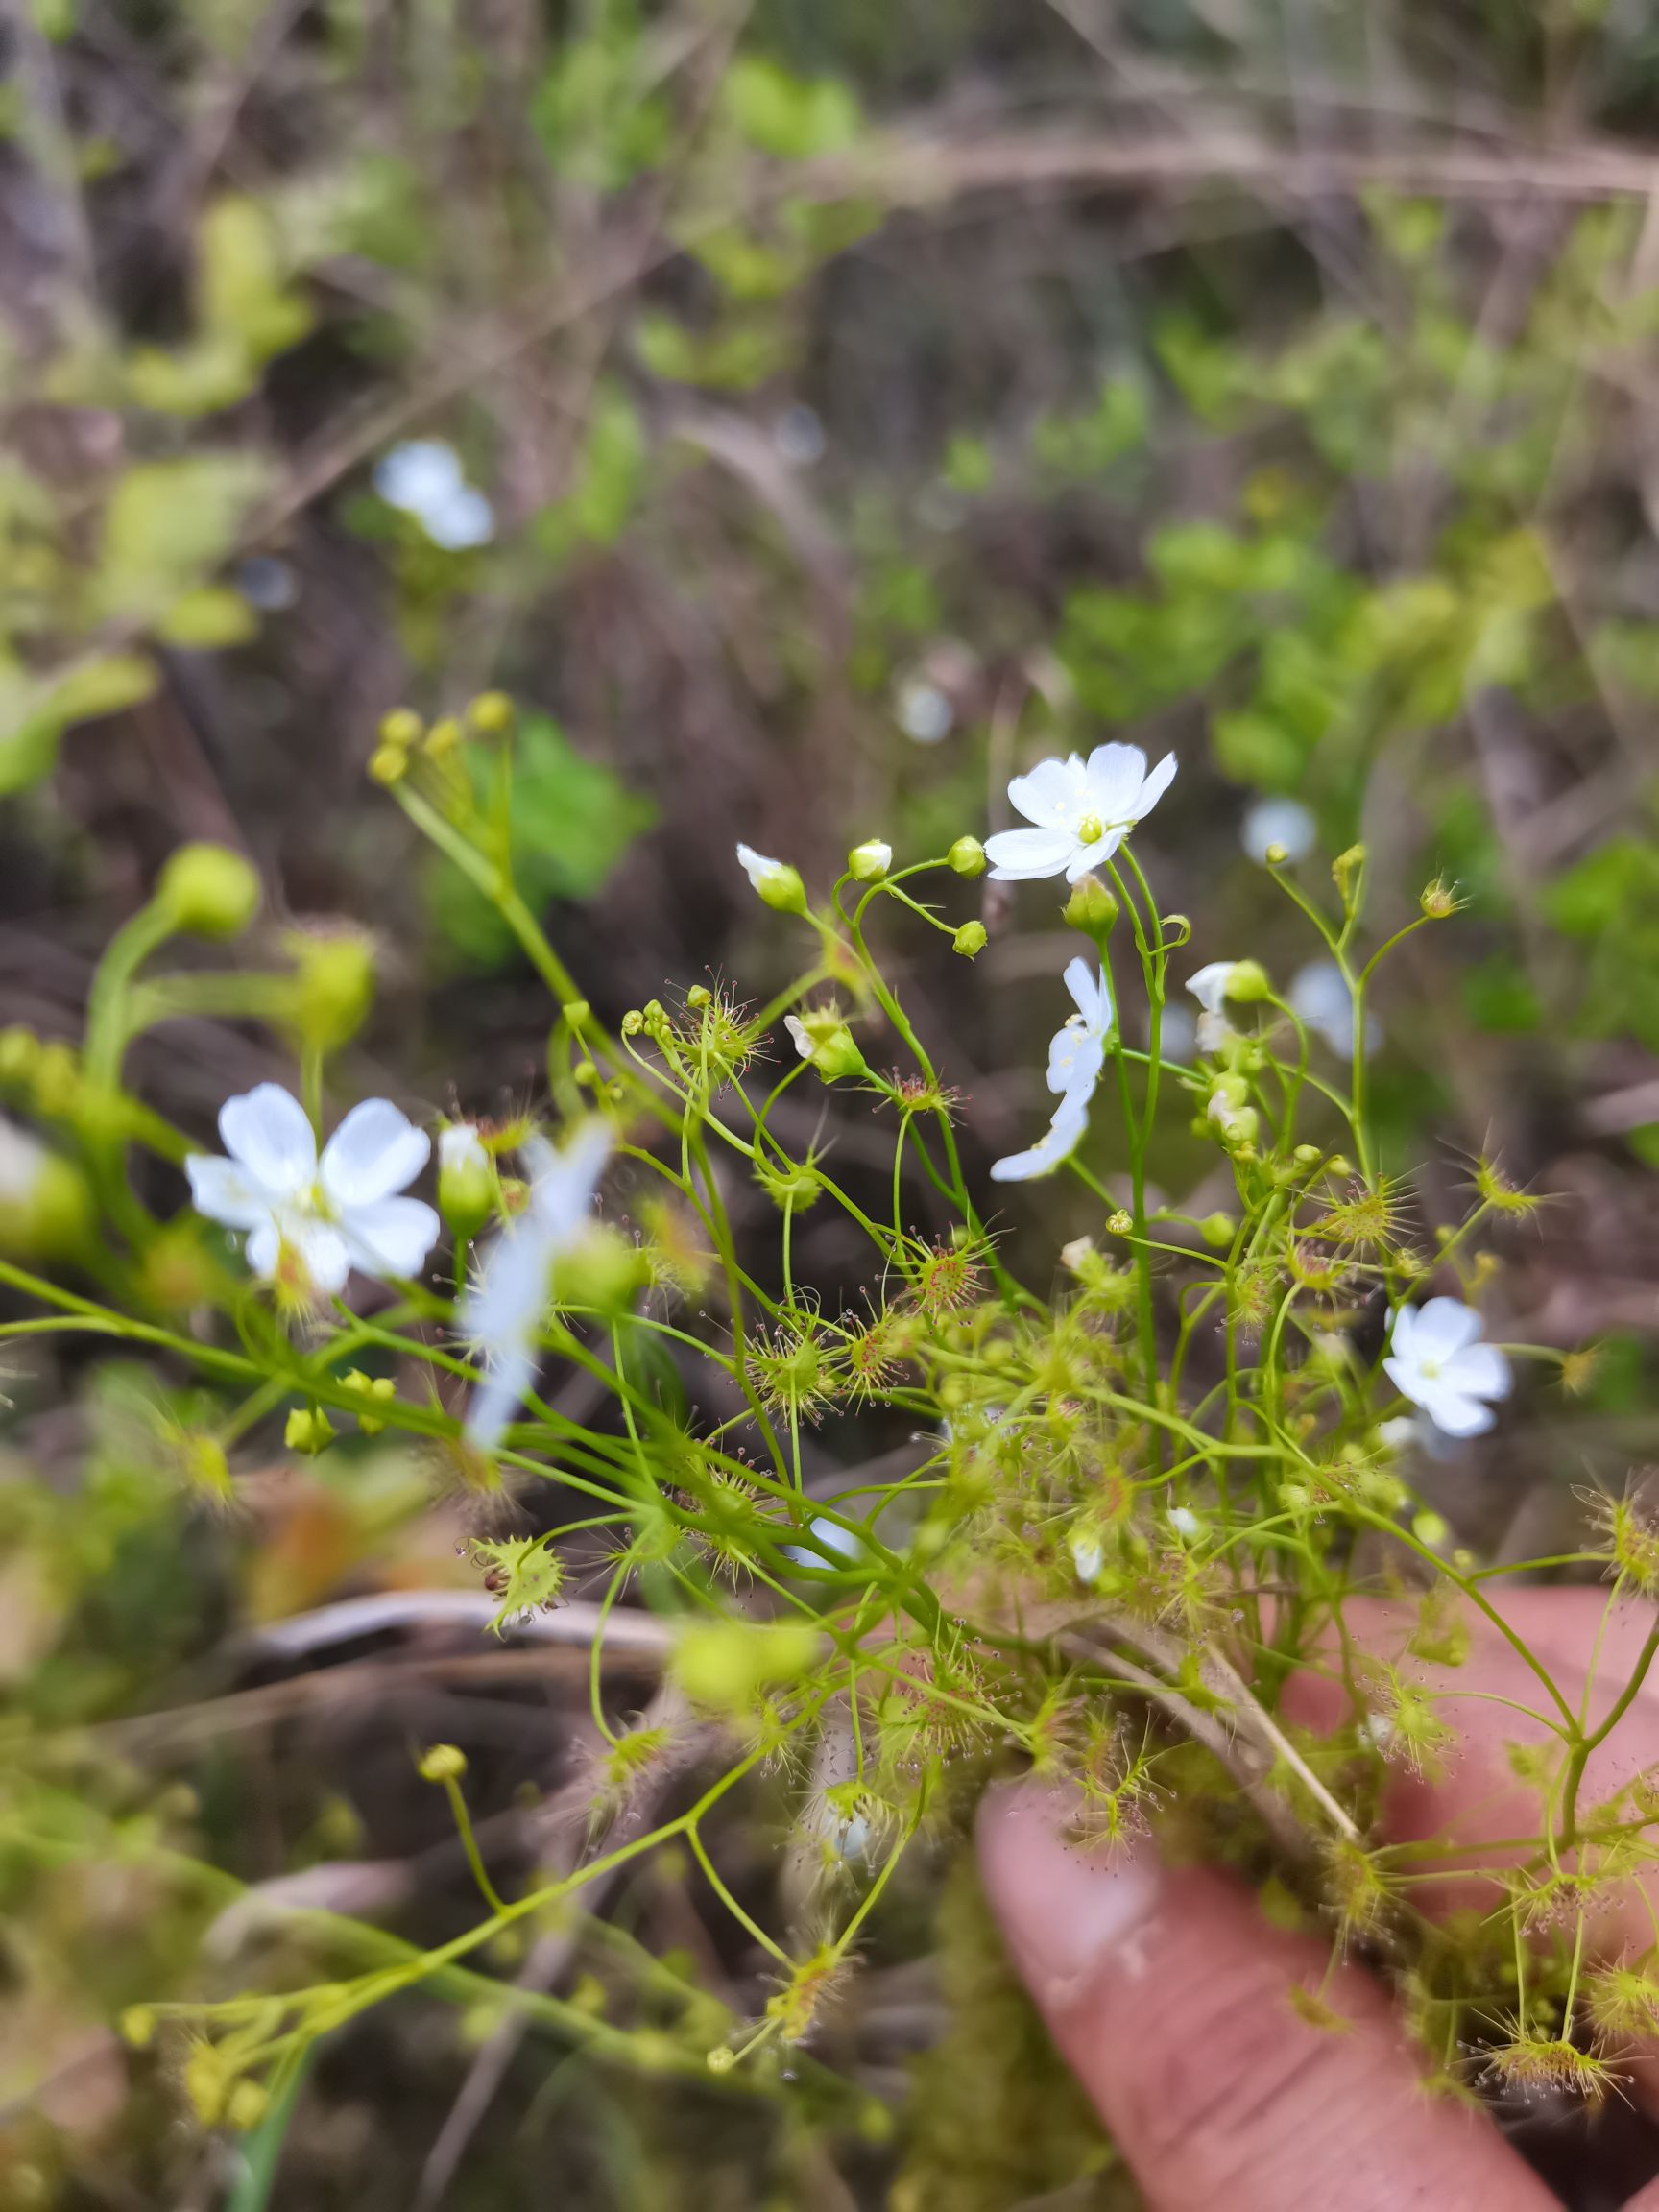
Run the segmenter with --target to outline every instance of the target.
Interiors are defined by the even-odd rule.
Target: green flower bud
[[[1236,1002],[1245,1003],[1262,1000],[1270,994],[1271,986],[1265,971],[1256,960],[1246,959],[1234,962],[1227,981],[1227,996]]]
[[[465,741],[466,732],[460,720],[448,715],[433,723],[423,740],[422,750],[430,757],[441,758],[456,750]]]
[[[381,747],[406,752],[421,740],[425,727],[420,715],[407,707],[395,709],[384,716],[379,724],[378,734]]]
[[[963,835],[955,840],[949,850],[948,858],[950,868],[961,876],[972,878],[980,875],[986,867],[986,856],[982,842],[970,835]]]
[[[785,1024],[795,1042],[799,1054],[813,1066],[825,1082],[867,1074],[867,1065],[841,1013],[832,1006],[810,1009],[803,1015],[786,1017]]]
[[[764,903],[778,911],[798,914],[805,914],[806,902],[804,882],[794,866],[764,856],[746,845],[738,844],[737,856],[754,888]]]
[[[395,1402],[397,1393],[396,1382],[390,1377],[372,1378],[362,1371],[354,1369],[344,1374],[342,1382],[370,1406],[376,1404],[387,1405]],[[387,1424],[366,1409],[358,1414],[358,1427],[363,1435],[372,1437],[381,1432]]]
[[[325,1412],[320,1408],[296,1408],[288,1413],[284,1432],[284,1442],[287,1448],[304,1455],[315,1455],[324,1452],[334,1439],[336,1432]]]
[[[1214,1249],[1224,1248],[1232,1242],[1238,1226],[1233,1217],[1222,1212],[1216,1211],[1206,1216],[1200,1225],[1201,1234],[1206,1244]]]
[[[229,940],[239,936],[252,919],[260,903],[261,888],[257,873],[243,855],[225,846],[204,842],[188,844],[177,849],[164,864],[156,887],[156,902],[175,929],[209,939]]]
[[[739,1712],[766,1690],[798,1680],[811,1669],[821,1652],[821,1640],[815,1628],[803,1622],[746,1623],[733,1618],[693,1621],[680,1631],[668,1665],[672,1677],[691,1704],[715,1712]]]
[[[1442,879],[1437,878],[1424,888],[1419,900],[1420,909],[1425,916],[1431,919],[1446,919],[1457,910],[1458,902],[1455,890]]]
[[[988,934],[983,923],[976,919],[963,925],[955,933],[952,941],[953,949],[957,953],[971,959],[976,956],[985,947],[988,941]]]
[[[615,1315],[628,1311],[651,1279],[649,1256],[624,1233],[608,1225],[594,1224],[571,1249],[560,1255],[553,1268],[552,1293],[555,1304]]]
[[[257,2081],[245,2079],[237,2083],[230,2093],[226,2108],[226,2120],[230,2128],[243,2132],[251,2131],[265,2116],[269,2104],[268,2092]]]
[[[448,1743],[441,1743],[427,1748],[418,1763],[418,1771],[421,1779],[440,1784],[457,1782],[464,1777],[468,1769],[466,1754],[458,1746]]]
[[[1284,866],[1289,859],[1288,849],[1282,843],[1275,841],[1267,845],[1262,855],[1265,864],[1270,867]]]
[[[88,1185],[77,1165],[12,1123],[0,1119],[0,1251],[16,1258],[36,1260],[73,1257],[84,1245],[93,1226],[95,1209]]]
[[[38,1063],[41,1047],[39,1039],[33,1031],[22,1025],[12,1025],[0,1032],[0,1083],[20,1084],[31,1081]]]
[[[408,755],[402,748],[382,744],[371,754],[368,763],[368,773],[373,780],[385,786],[394,785],[404,777],[408,766]]]
[[[326,932],[291,932],[285,942],[296,967],[294,1024],[307,1044],[325,1051],[336,1049],[357,1032],[367,1015],[373,995],[374,972],[371,942],[365,933],[343,929]]]
[[[869,839],[855,846],[848,855],[848,870],[855,879],[866,881],[878,880],[888,873],[892,863],[893,850],[890,844],[880,839]]]
[[[1118,902],[1114,893],[1093,874],[1085,874],[1074,886],[1064,910],[1064,920],[1071,926],[1094,936],[1102,936],[1111,930],[1118,913]]]
[[[74,1047],[60,1039],[41,1045],[35,1062],[33,1080],[36,1104],[42,1115],[52,1119],[65,1120],[74,1117],[81,1104],[82,1084],[80,1061]]]
[[[1310,1143],[1301,1143],[1296,1146],[1292,1155],[1293,1160],[1302,1166],[1309,1166],[1316,1165],[1322,1156],[1319,1147]]]
[[[480,734],[492,737],[507,734],[514,726],[516,710],[513,700],[504,691],[493,690],[480,695],[471,702],[467,710],[468,718]]]
[[[493,1166],[474,1125],[461,1122],[439,1130],[439,1166],[437,1191],[439,1212],[458,1241],[465,1242],[475,1237],[493,1211],[495,1189]]]

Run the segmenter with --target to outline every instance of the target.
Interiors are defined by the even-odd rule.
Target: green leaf
[[[805,159],[840,151],[857,142],[861,119],[857,98],[848,86],[835,79],[803,80],[764,57],[744,54],[734,60],[721,86],[721,106],[742,137],[763,153],[781,158]]]
[[[246,600],[238,592],[222,587],[206,587],[184,595],[170,608],[157,627],[157,636],[164,641],[181,648],[197,650],[220,649],[245,642],[257,633],[257,618]]]
[[[95,617],[105,620],[157,619],[179,597],[200,586],[232,551],[250,511],[271,480],[268,463],[251,453],[226,450],[133,466],[119,478],[105,513],[101,556],[92,585]]]
[[[644,429],[635,407],[618,386],[603,385],[596,394],[584,448],[567,495],[536,517],[535,534],[544,553],[559,559],[585,545],[606,546],[614,543],[631,520],[642,490],[647,450]]]

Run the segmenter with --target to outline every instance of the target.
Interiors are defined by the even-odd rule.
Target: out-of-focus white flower
[[[1480,1315],[1460,1301],[1445,1296],[1432,1298],[1420,1308],[1402,1306],[1395,1313],[1384,1369],[1404,1396],[1422,1408],[1442,1433],[1457,1439],[1482,1433],[1494,1425],[1493,1403],[1506,1398],[1513,1382],[1508,1362],[1499,1348],[1480,1341],[1484,1326]]]
[[[1172,1531],[1185,1543],[1192,1541],[1202,1533],[1203,1524],[1200,1518],[1191,1508],[1182,1505],[1169,1508],[1167,1519]]]
[[[458,456],[441,441],[420,440],[404,442],[383,456],[373,472],[376,491],[386,503],[413,516],[433,541],[445,550],[464,550],[488,542],[494,534],[494,516],[490,501],[466,480]]]
[[[948,695],[936,685],[924,679],[912,679],[902,685],[897,698],[896,712],[901,728],[916,743],[926,745],[938,744],[949,734],[954,720],[954,710]]]
[[[991,1180],[1001,1182],[1023,1181],[1046,1175],[1059,1166],[1076,1147],[1087,1128],[1088,1103],[1084,1095],[1070,1094],[1064,1095],[1043,1139],[1025,1151],[997,1160],[989,1169]]]
[[[1322,957],[1307,964],[1291,980],[1286,995],[1287,1002],[1310,1029],[1318,1034],[1334,1052],[1349,1060],[1353,1055],[1353,1002],[1349,986],[1335,961]],[[1364,1049],[1368,1057],[1382,1043],[1382,1028],[1375,1016],[1367,1013]]]
[[[610,1131],[601,1121],[583,1123],[560,1150],[534,1135],[521,1147],[533,1177],[524,1210],[488,1247],[459,1310],[460,1329],[486,1362],[486,1377],[469,1403],[466,1426],[469,1438],[483,1451],[493,1451],[534,1380],[539,1357],[539,1336],[551,1295],[553,1263],[579,1241],[589,1224],[594,1196],[613,1145]]]
[[[1087,1586],[1097,1580],[1104,1563],[1103,1549],[1097,1536],[1091,1532],[1077,1530],[1070,1539],[1070,1548],[1074,1569],[1079,1580]]]
[[[1246,810],[1241,826],[1240,842],[1248,857],[1263,863],[1270,849],[1279,848],[1289,862],[1302,858],[1311,850],[1316,834],[1316,821],[1310,810],[1296,800],[1280,797],[1261,799]]]
[[[1048,1090],[1066,1096],[1089,1100],[1097,1085],[1114,1019],[1110,983],[1103,972],[1095,974],[1082,956],[1074,956],[1064,971],[1064,979],[1077,1009],[1051,1040],[1046,1078]]]
[[[440,1166],[442,1170],[489,1172],[490,1158],[476,1126],[469,1122],[459,1122],[442,1127],[438,1140]]]
[[[282,1087],[269,1083],[226,1101],[218,1119],[228,1157],[191,1154],[185,1161],[194,1205],[204,1216],[248,1234],[247,1258],[254,1271],[270,1278],[291,1264],[320,1293],[332,1296],[344,1288],[351,1267],[375,1277],[406,1278],[419,1271],[440,1232],[439,1216],[425,1202],[400,1195],[429,1159],[430,1139],[387,1099],[369,1099],[350,1109],[318,1158],[314,1130],[301,1105]]]
[[[1110,743],[1094,749],[1086,762],[1080,755],[1046,759],[1026,775],[1014,778],[1008,787],[1010,803],[1034,828],[998,832],[984,841],[993,878],[1004,880],[1024,880],[1063,875],[1071,882],[1114,854],[1126,833],[1150,811],[1177,773],[1173,752],[1148,772],[1144,751],[1131,744]]]
[[[862,1556],[865,1548],[856,1531],[826,1517],[816,1517],[809,1523],[809,1532],[814,1538],[843,1558],[855,1560]],[[802,1545],[785,1547],[783,1555],[794,1563],[804,1567],[824,1570],[828,1564],[818,1550]]]

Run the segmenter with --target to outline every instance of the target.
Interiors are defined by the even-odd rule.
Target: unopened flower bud
[[[461,1781],[468,1769],[468,1760],[460,1747],[451,1743],[441,1743],[429,1747],[418,1762],[418,1771],[421,1779],[439,1784]]]
[[[160,871],[155,901],[175,929],[212,940],[228,940],[239,936],[252,919],[260,903],[261,888],[256,871],[241,854],[219,844],[198,842],[176,849]]]
[[[269,2105],[268,2092],[258,2082],[246,2079],[236,2083],[231,2091],[226,2108],[226,2121],[232,2129],[246,2133],[255,2128],[265,2116]]]
[[[694,986],[687,992],[686,1002],[688,1009],[695,1012],[706,1011],[712,1003],[712,993],[707,986]]]
[[[1096,1255],[1096,1249],[1091,1238],[1083,1236],[1070,1240],[1061,1248],[1059,1256],[1062,1264],[1071,1273],[1081,1275]]]
[[[982,842],[970,835],[963,835],[955,840],[949,849],[948,861],[952,870],[962,876],[972,878],[982,873],[986,865],[986,857]]]
[[[983,922],[973,920],[961,926],[954,934],[952,941],[953,950],[959,954],[971,959],[976,956],[984,948],[989,940]]]
[[[371,942],[365,933],[342,928],[324,932],[296,931],[289,934],[285,944],[296,964],[295,1023],[306,1043],[325,1051],[336,1049],[350,1039],[362,1024],[373,998],[374,973]]]
[[[491,1159],[474,1125],[464,1122],[440,1129],[438,1140],[439,1166],[437,1190],[439,1212],[458,1240],[467,1241],[476,1235],[491,1213],[494,1194],[494,1178]]]
[[[1109,1233],[1118,1236],[1126,1236],[1132,1233],[1134,1228],[1133,1216],[1126,1210],[1119,1208],[1109,1216],[1105,1225]]]
[[[1064,910],[1064,919],[1070,926],[1099,937],[1110,931],[1118,916],[1118,902],[1114,893],[1094,874],[1084,874],[1074,885]]]
[[[1452,1532],[1449,1525],[1442,1516],[1432,1511],[1425,1510],[1417,1513],[1411,1523],[1411,1531],[1420,1543],[1432,1550],[1439,1550],[1449,1542]]]
[[[764,903],[778,911],[804,915],[807,908],[805,888],[799,872],[792,866],[761,854],[746,845],[740,844],[736,848],[737,857],[756,891]]]
[[[515,719],[515,704],[508,694],[499,690],[493,690],[481,694],[471,702],[467,710],[468,719],[480,734],[493,737],[505,734],[512,730]]]
[[[866,881],[878,880],[886,875],[891,865],[894,851],[890,844],[880,839],[868,839],[855,846],[848,855],[848,870],[855,879]]]
[[[409,708],[400,708],[386,714],[380,722],[378,733],[381,746],[406,752],[421,739],[424,726],[420,715]]]
[[[1319,1147],[1310,1143],[1301,1143],[1296,1146],[1292,1155],[1293,1160],[1300,1166],[1309,1166],[1316,1165],[1321,1157]]]
[[[284,1442],[287,1448],[304,1455],[315,1455],[324,1452],[334,1439],[336,1432],[325,1412],[319,1408],[297,1408],[288,1413],[284,1431]]]
[[[1423,889],[1419,902],[1422,913],[1430,919],[1446,919],[1455,911],[1458,903],[1454,890],[1443,879],[1437,878]]]
[[[811,1063],[825,1082],[866,1074],[868,1067],[842,1015],[833,1006],[808,1010],[804,1016],[787,1016],[785,1023],[802,1058]]]
[[[1227,984],[1227,997],[1238,1003],[1260,1002],[1269,995],[1271,987],[1265,970],[1253,958],[1233,962]]]
[[[390,1377],[372,1378],[360,1370],[352,1369],[341,1378],[345,1385],[371,1407],[376,1404],[388,1406],[395,1402],[397,1393],[396,1382]],[[358,1413],[358,1426],[363,1435],[372,1437],[381,1432],[387,1424],[368,1409]]]
[[[594,1223],[573,1247],[558,1256],[553,1271],[552,1293],[556,1304],[614,1316],[628,1311],[650,1279],[650,1258],[632,1238],[613,1227]]]
[[[730,1619],[708,1618],[689,1622],[678,1634],[669,1664],[674,1682],[694,1705],[718,1711],[739,1712],[766,1690],[799,1680],[815,1663],[822,1647],[818,1630],[804,1621],[755,1623]]]
[[[402,748],[381,745],[371,754],[368,763],[368,773],[373,780],[388,787],[399,781],[407,772],[408,755]]]
[[[1232,1241],[1238,1226],[1233,1217],[1218,1210],[1206,1216],[1200,1225],[1200,1232],[1206,1244],[1214,1249],[1224,1248]]]
[[[619,1026],[622,1037],[631,1038],[638,1035],[644,1029],[644,1017],[641,1009],[632,1008],[623,1013]]]
[[[465,739],[466,732],[461,722],[453,716],[446,716],[434,723],[428,731],[423,741],[422,749],[429,757],[441,757],[456,749]]]
[[[1276,841],[1268,844],[1263,852],[1263,861],[1270,867],[1284,866],[1290,857],[1287,848],[1282,843]]]
[[[90,1190],[80,1168],[70,1160],[43,1144],[12,1122],[0,1118],[0,1250],[16,1258],[36,1260],[70,1258],[83,1247],[93,1226],[94,1207]]]

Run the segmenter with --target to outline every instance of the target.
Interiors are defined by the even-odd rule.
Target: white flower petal
[[[1476,1342],[1482,1334],[1483,1324],[1479,1313],[1461,1301],[1446,1296],[1435,1296],[1417,1309],[1412,1334],[1413,1355],[1421,1361],[1445,1361]]]
[[[1039,763],[1025,775],[1015,777],[1008,785],[1009,802],[1026,820],[1046,829],[1074,831],[1078,823],[1089,810],[1085,801],[1086,773],[1081,758],[1072,755],[1068,760],[1052,757]]]
[[[472,1392],[465,1426],[467,1436],[480,1451],[494,1452],[514,1415],[534,1383],[538,1362],[534,1350],[520,1345],[502,1357],[489,1371],[484,1382]]]
[[[557,1152],[541,1138],[531,1138],[524,1148],[535,1172],[530,1204],[537,1222],[555,1249],[563,1249],[586,1227],[613,1142],[611,1130],[602,1119],[591,1118],[578,1126]]]
[[[1063,978],[1078,1011],[1089,1027],[1101,1033],[1110,1026],[1111,1015],[1110,991],[1103,974],[1098,974],[1081,955],[1076,955],[1068,963]]]
[[[193,1154],[184,1163],[195,1209],[205,1217],[238,1230],[252,1230],[271,1215],[271,1199],[262,1188],[255,1186],[235,1163],[220,1156]]]
[[[292,1196],[307,1187],[315,1177],[317,1163],[315,1134],[301,1105],[285,1089],[273,1083],[263,1083],[248,1094],[230,1097],[220,1111],[219,1129],[228,1153],[255,1181],[275,1196]]]
[[[1465,1347],[1445,1364],[1444,1379],[1452,1388],[1487,1400],[1503,1400],[1510,1394],[1513,1379],[1508,1360],[1497,1347],[1482,1342]]]
[[[341,1209],[376,1203],[403,1190],[423,1169],[431,1150],[428,1134],[415,1127],[393,1102],[380,1098],[362,1101],[349,1112],[323,1149],[319,1176],[332,1202]]]
[[[1103,1064],[1105,1047],[1103,1038],[1073,1020],[1058,1032],[1051,1041],[1046,1076],[1048,1090],[1069,1096],[1075,1094],[1087,1101],[1096,1087]]]
[[[736,856],[755,889],[760,891],[764,882],[779,872],[782,864],[771,857],[764,855],[746,844],[739,842],[735,848]]]
[[[274,1217],[268,1214],[252,1229],[244,1251],[249,1267],[261,1278],[275,1275],[280,1254],[281,1235]]]
[[[1122,827],[1136,820],[1136,803],[1146,777],[1146,756],[1139,746],[1114,741],[1094,748],[1088,757],[1086,787],[1086,812],[1095,815],[1108,827]]]
[[[453,448],[441,441],[418,440],[403,442],[383,455],[373,469],[374,487],[380,497],[394,507],[421,516],[447,500],[464,482],[462,466]]]
[[[1399,1359],[1414,1362],[1416,1356],[1416,1343],[1417,1309],[1406,1304],[1394,1312],[1389,1340],[1391,1349]]]
[[[998,831],[986,840],[984,850],[991,864],[990,875],[996,880],[1031,880],[1064,873],[1076,849],[1070,833],[1046,828]]]
[[[349,1272],[349,1258],[344,1238],[335,1227],[294,1209],[261,1222],[249,1238],[246,1256],[254,1272],[267,1277],[276,1274],[285,1248],[298,1260],[315,1291],[332,1297],[345,1287]]]
[[[353,1264],[366,1274],[378,1277],[408,1278],[419,1273],[439,1236],[441,1225],[436,1212],[421,1200],[396,1196],[348,1208],[339,1224]]]
[[[1084,845],[1078,845],[1065,871],[1068,881],[1075,884],[1083,877],[1112,858],[1123,840],[1125,830],[1122,826],[1106,830],[1104,835]]]
[[[1144,818],[1153,808],[1173,781],[1177,768],[1176,757],[1172,751],[1146,774],[1134,802],[1133,814],[1137,822]]]
[[[1495,1416],[1490,1407],[1478,1398],[1461,1393],[1448,1386],[1432,1385],[1420,1402],[1437,1429],[1447,1436],[1464,1438],[1486,1432],[1494,1426]]]
[[[1062,1100],[1044,1138],[1023,1153],[1004,1157],[993,1164],[989,1171],[992,1180],[1000,1182],[1028,1180],[1052,1172],[1074,1150],[1087,1126],[1087,1100],[1071,1093]]]
[[[1210,962],[1189,978],[1186,987],[1197,999],[1205,1012],[1214,1017],[1221,1017],[1228,983],[1236,963],[1230,960]]]

